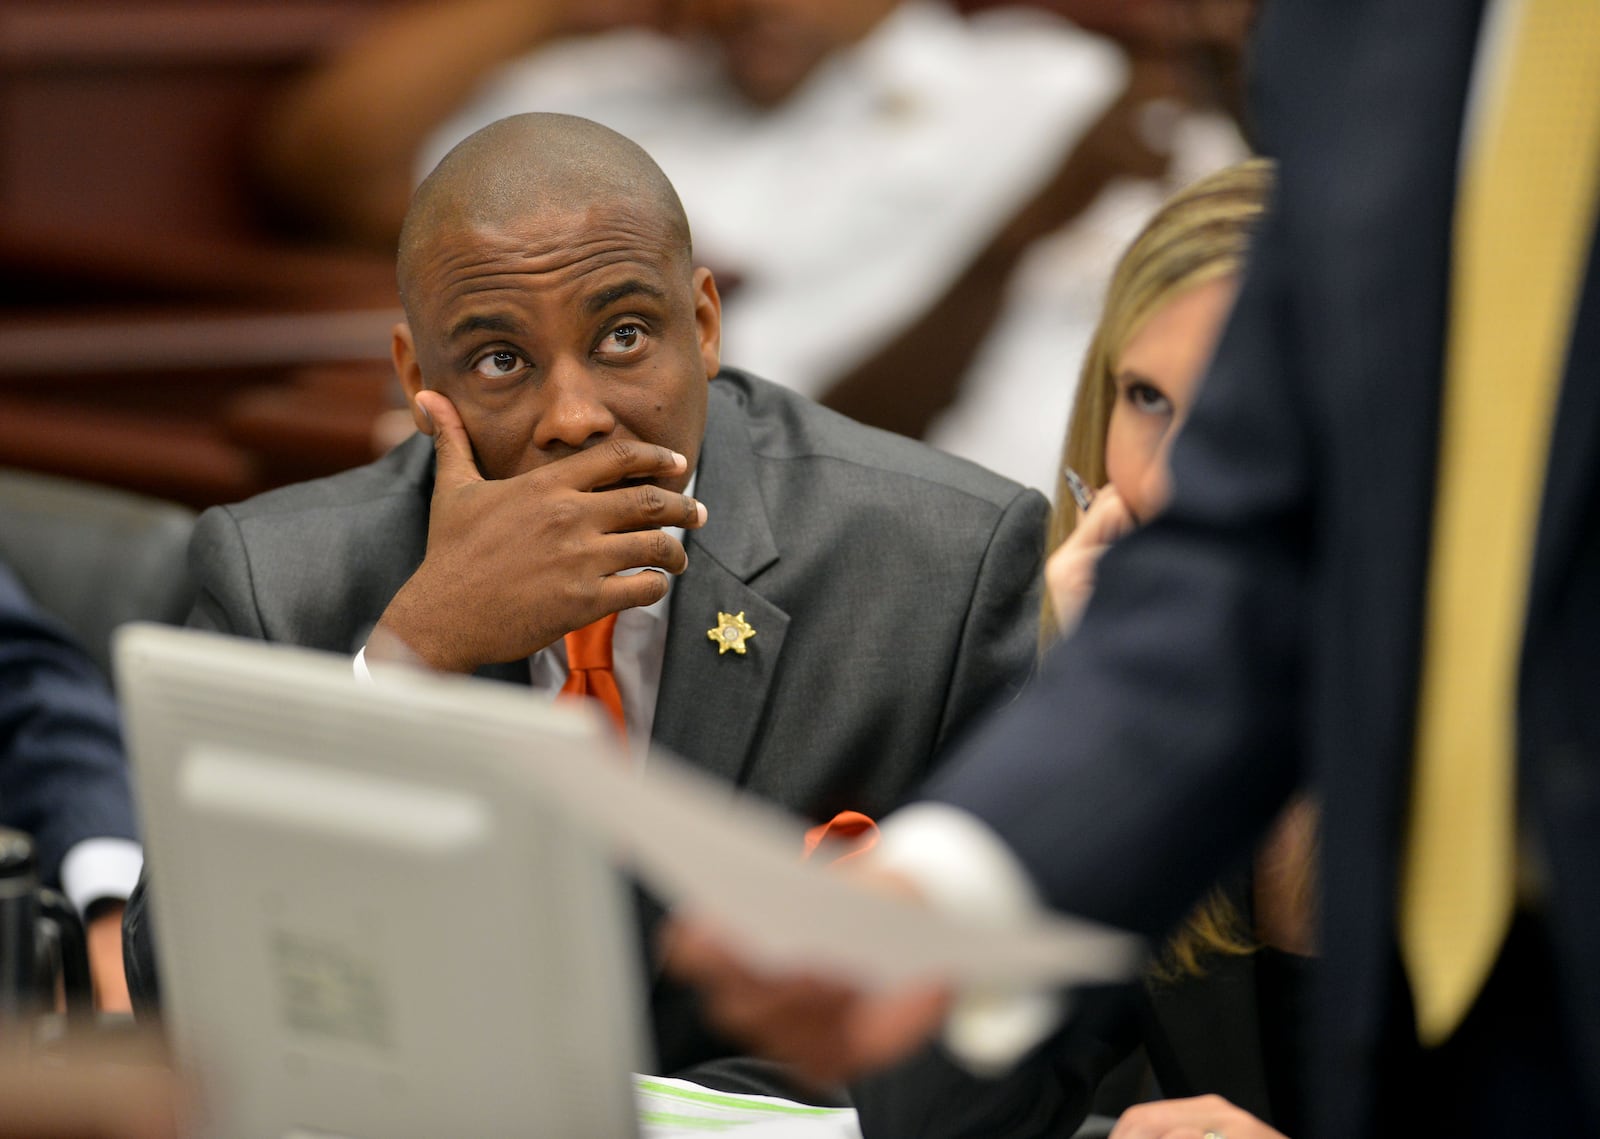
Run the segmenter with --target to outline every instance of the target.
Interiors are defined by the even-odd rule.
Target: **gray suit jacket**
[[[880,817],[926,774],[934,760],[983,709],[1012,695],[1028,670],[1036,637],[1036,603],[1046,504],[1041,495],[923,445],[853,423],[765,381],[727,370],[712,383],[696,493],[708,504],[709,523],[688,536],[689,567],[673,587],[668,641],[653,736],[657,742],[729,782],[819,821],[846,807]],[[433,469],[432,444],[420,436],[366,467],[206,512],[198,524],[190,558],[201,595],[191,623],[225,632],[353,654],[424,554]],[[689,996],[658,980],[654,994],[658,1054],[664,1071],[676,1071],[735,1054],[700,1025]],[[757,632],[746,655],[720,654],[706,635],[720,612],[742,612]],[[771,1087],[701,1068],[695,1076],[729,1087]],[[525,664],[483,669],[488,675],[527,682]]]

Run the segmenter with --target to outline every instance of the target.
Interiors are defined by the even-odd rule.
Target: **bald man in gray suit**
[[[566,674],[563,635],[616,611],[615,666],[630,729],[732,783],[820,822],[841,809],[886,812],[977,713],[1012,693],[1031,661],[1046,503],[1040,495],[912,441],[861,427],[762,380],[720,366],[720,302],[711,273],[692,264],[687,225],[670,184],[643,151],[614,133],[581,119],[535,114],[501,121],[461,143],[418,191],[402,237],[399,270],[407,321],[395,330],[395,363],[422,433],[373,465],[206,513],[191,550],[201,594],[194,625],[373,658],[400,652],[432,666],[557,689]],[[658,978],[651,993],[660,1068],[724,1088],[794,1095],[796,1090],[706,1031],[686,993]],[[748,629],[739,652],[707,635],[737,619]]]

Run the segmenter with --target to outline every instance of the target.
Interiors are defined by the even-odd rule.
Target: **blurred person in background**
[[[291,89],[265,130],[261,166],[280,196],[330,233],[384,246],[393,242],[411,187],[454,142],[500,116],[534,109],[571,113],[599,121],[642,143],[679,189],[696,235],[697,253],[723,283],[727,351],[751,367],[862,421],[920,437],[1045,489],[1056,441],[1031,425],[1064,420],[1071,394],[1033,381],[1042,362],[1053,375],[1060,357],[1040,360],[1039,312],[1055,311],[1050,332],[1070,358],[1081,352],[1098,306],[1091,290],[1140,223],[1173,186],[1243,155],[1230,122],[1191,110],[1213,101],[1213,87],[1179,62],[1201,37],[1198,23],[1162,24],[1160,38],[1140,24],[1131,65],[1113,43],[1034,9],[966,16],[932,0],[475,0],[411,4],[386,19]],[[1041,236],[1082,215],[1082,222],[1016,272]],[[934,419],[961,393],[960,408],[935,428]]]
[[[110,1011],[128,1011],[129,1001],[123,969],[121,923],[125,903],[139,875],[142,861],[117,709],[108,686],[84,651],[69,640],[63,629],[35,606],[9,568],[0,563],[0,824],[26,832],[34,840],[42,884],[60,888],[85,919],[91,971],[99,1006]]]

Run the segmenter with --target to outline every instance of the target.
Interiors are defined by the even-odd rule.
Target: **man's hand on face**
[[[632,567],[656,567],[670,574],[681,573],[688,563],[683,545],[660,528],[671,526],[693,529],[705,524],[705,508],[690,497],[652,484],[686,474],[688,460],[667,448],[635,440],[613,439],[511,478],[487,481],[477,468],[465,427],[451,402],[438,392],[424,391],[415,400],[434,426],[436,469],[425,560],[387,607],[367,651],[376,660],[381,645],[398,642],[429,667],[466,673],[483,664],[521,659],[606,614],[655,602],[665,595],[669,583],[662,573],[616,574]]]

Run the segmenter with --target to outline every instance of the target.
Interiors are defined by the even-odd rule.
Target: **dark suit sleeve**
[[[235,517],[224,507],[214,507],[205,511],[198,520],[189,547],[190,572],[197,586],[197,598],[186,623],[191,627],[259,639],[263,637],[262,623],[256,602],[251,565]]]
[[[0,823],[28,832],[35,840],[42,879],[58,885],[61,861],[74,844],[93,838],[136,838],[135,820],[116,707],[106,683],[86,654],[36,609],[10,571],[0,565]]]
[[[1043,551],[1049,504],[1036,490],[1022,490],[1007,505],[993,530],[975,580],[952,672],[935,748],[942,754],[990,708],[1014,698],[1023,686],[1037,652]]]
[[[1173,453],[1175,495],[1165,514],[1109,551],[1099,568],[1097,589],[1078,631],[1048,656],[1031,688],[991,723],[946,768],[930,794],[974,813],[1011,845],[1051,905],[1155,936],[1164,932],[1266,825],[1299,780],[1294,748],[1302,717],[1302,665],[1313,453],[1300,386],[1284,346],[1294,335],[1294,314],[1282,285],[1286,267],[1277,263],[1283,220],[1274,216],[1264,225],[1251,272],[1200,397]]]

